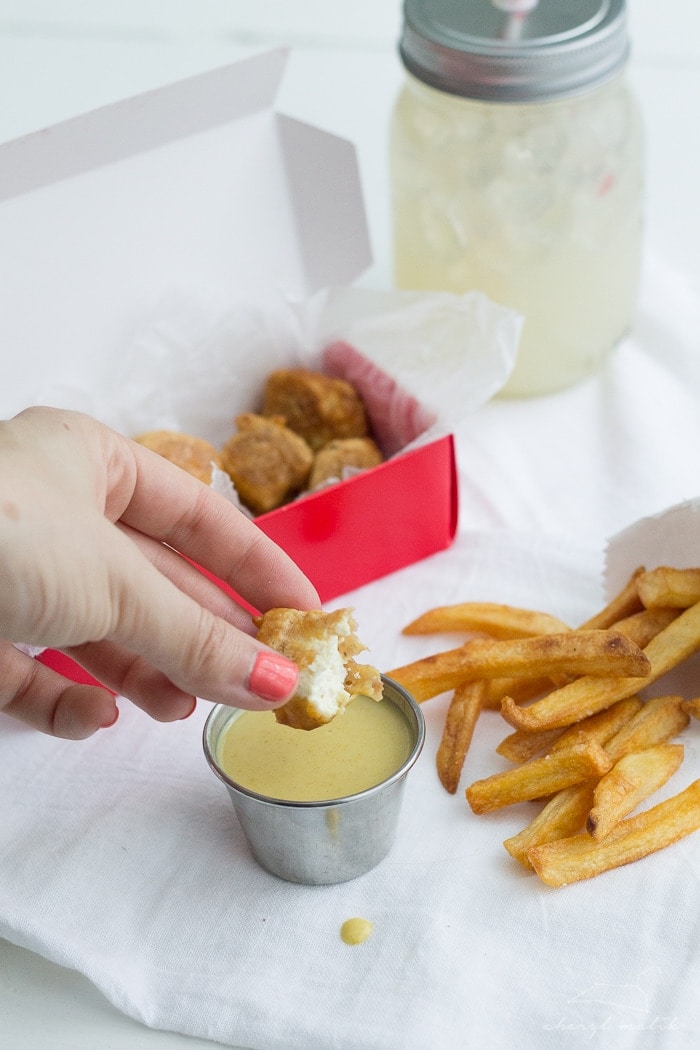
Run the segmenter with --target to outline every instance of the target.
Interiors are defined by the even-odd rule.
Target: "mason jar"
[[[515,367],[503,393],[512,396],[539,395],[571,386],[593,372],[629,329],[636,302],[640,268],[643,192],[643,127],[638,107],[625,79],[629,47],[624,0],[414,0],[405,0],[400,51],[407,79],[394,108],[390,143],[395,279],[398,287],[462,292],[475,289],[524,315],[523,332]]]

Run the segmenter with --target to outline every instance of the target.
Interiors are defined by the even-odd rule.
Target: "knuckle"
[[[237,632],[224,621],[201,609],[199,628],[187,642],[183,651],[185,666],[185,676],[191,688],[200,688],[205,684],[217,684],[226,674],[227,668],[234,662],[240,647],[236,645]]]

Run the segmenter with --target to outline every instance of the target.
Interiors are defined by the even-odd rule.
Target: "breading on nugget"
[[[212,480],[212,465],[221,470],[221,458],[215,447],[206,440],[184,433],[166,430],[144,432],[134,438],[137,443],[153,451],[186,471],[209,486]]]
[[[344,479],[347,469],[358,471],[372,468],[380,464],[383,460],[382,454],[375,442],[370,438],[334,439],[316,453],[308,484],[308,489],[313,489],[328,481]]]
[[[220,450],[222,469],[229,473],[242,502],[255,514],[265,513],[279,506],[303,489],[307,481],[313,461],[313,453],[305,441],[286,426],[281,418],[268,418],[252,413],[243,413],[236,418],[237,431]]]
[[[378,701],[382,698],[383,688],[380,674],[375,667],[355,663],[354,657],[367,648],[355,634],[357,626],[351,609],[347,608],[329,612],[319,610],[301,611],[284,608],[275,608],[255,618],[258,639],[295,662],[301,671],[296,696],[274,712],[278,721],[293,728],[311,730],[330,721],[349,704],[354,697],[362,695]]]
[[[368,435],[368,423],[363,403],[354,386],[346,381],[304,368],[277,369],[268,376],[264,390],[262,414],[266,416],[283,415],[289,428],[302,436],[315,451],[336,438],[361,437]]]

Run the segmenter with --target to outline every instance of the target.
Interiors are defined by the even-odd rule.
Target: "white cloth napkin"
[[[261,1050],[430,1050],[444,1047],[537,1048],[576,1046],[691,1048],[699,1034],[700,836],[692,837],[659,854],[587,882],[552,891],[515,864],[501,842],[526,823],[532,810],[526,804],[491,816],[473,816],[464,798],[465,785],[504,766],[493,750],[508,729],[495,712],[481,718],[458,793],[449,797],[437,782],[434,759],[448,697],[426,702],[427,738],[423,754],[408,780],[397,840],[391,854],[374,871],[345,885],[316,888],[286,884],[258,868],[249,855],[227,794],[206,766],[200,743],[207,703],[185,722],[160,726],[123,701],[118,724],[83,743],[56,741],[0,719],[0,936],[86,974],[118,1008],[151,1026]],[[400,628],[427,606],[471,599],[513,602],[548,611],[575,625],[603,603],[604,539],[636,518],[700,493],[695,297],[659,265],[650,267],[638,327],[598,376],[563,395],[527,402],[493,401],[457,433],[462,499],[459,535],[453,548],[336,601],[353,605],[372,658],[383,670],[456,642],[451,637],[403,638]],[[700,775],[700,727],[685,733],[686,761],[664,792],[675,792]],[[340,925],[354,915],[375,924],[370,940],[353,948],[340,941]]]

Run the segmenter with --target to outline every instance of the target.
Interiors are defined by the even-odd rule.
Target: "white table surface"
[[[280,109],[351,139],[357,147],[375,261],[362,282],[383,287],[391,284],[386,149],[387,120],[402,76],[395,49],[400,25],[400,0],[324,0],[156,0],[94,0],[89,4],[74,0],[0,0],[0,142],[96,107],[274,46],[289,45],[293,49],[279,101]],[[634,47],[630,73],[644,109],[648,141],[647,248],[684,275],[693,289],[700,292],[700,206],[700,126],[697,111],[700,94],[700,10],[694,0],[630,0]],[[0,1045],[11,1050],[179,1050],[213,1044],[147,1029],[115,1011],[85,979],[5,942],[0,942]]]

